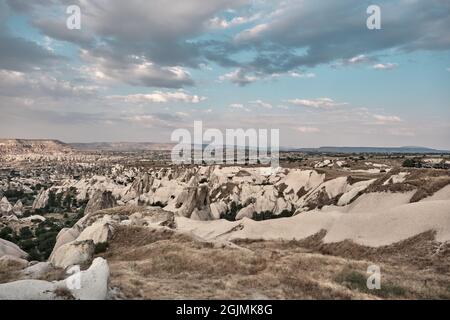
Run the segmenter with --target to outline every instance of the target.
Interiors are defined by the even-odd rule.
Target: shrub
[[[8,235],[12,235],[13,231],[10,227],[7,226],[0,230],[0,238],[1,238],[5,239],[3,238]]]
[[[80,220],[84,215],[84,208],[82,212],[81,210],[79,213],[65,221],[64,225],[69,228],[73,227],[79,219]]]
[[[31,248],[28,252],[30,260],[33,261],[40,261],[44,260],[41,255],[36,248]]]
[[[16,240],[16,235],[14,231],[9,227],[6,227],[0,230],[0,238],[14,243],[18,240]]]
[[[288,217],[290,217],[294,214],[295,210],[290,210],[284,209],[280,214],[276,215],[272,212],[270,211],[266,211],[258,213],[257,212],[253,213],[253,220],[258,221],[273,219]]]
[[[422,164],[420,160],[415,158],[409,158],[404,160],[402,166],[405,167],[412,167],[421,168],[422,166]]]
[[[237,203],[233,201],[230,205],[230,210],[225,213],[221,214],[221,216],[220,217],[229,221],[234,221],[236,220],[236,216],[237,214],[243,207],[242,205]]]
[[[4,196],[11,202],[15,202],[18,200],[23,198],[24,196],[24,192],[21,190],[14,190],[10,189],[12,190],[6,190],[3,195]]]
[[[404,167],[415,167],[415,161],[412,159],[408,159],[410,158],[406,159],[405,159],[402,165]]]
[[[25,239],[27,240],[20,240],[18,245],[25,251],[29,253],[29,251],[35,247],[35,245],[34,241],[30,239]]]
[[[19,234],[20,238],[23,239],[29,239],[33,237],[33,234],[29,228],[30,227],[24,227],[20,229]]]
[[[371,289],[373,290],[367,288],[367,277],[363,274],[357,271],[345,268],[336,276],[335,281],[342,285],[343,285],[350,289],[355,290],[385,298],[390,297],[398,297],[407,295],[407,290],[400,286],[394,284],[390,282],[382,281],[380,289]]]
[[[95,254],[99,254],[105,252],[109,246],[109,244],[108,242],[104,242],[102,243],[97,243],[95,246],[94,254],[95,252]]]
[[[159,201],[152,203],[152,206],[156,206],[159,207],[164,208],[166,205]]]

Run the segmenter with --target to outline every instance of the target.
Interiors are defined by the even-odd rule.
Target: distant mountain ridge
[[[0,139],[0,154],[16,154],[35,153],[39,154],[42,153],[72,153],[73,149],[69,145],[58,140],[48,139]]]
[[[173,143],[141,142],[102,142],[80,143],[65,143],[61,141],[53,139],[0,139],[0,154],[42,153],[70,153],[78,151],[99,151],[122,152],[145,151],[163,151],[170,150],[177,144]],[[281,147],[280,151],[295,152],[318,153],[379,153],[392,154],[396,153],[405,154],[448,154],[450,151],[417,146],[391,147],[344,147],[324,146],[317,148],[307,148]]]
[[[395,153],[408,154],[408,153],[415,154],[413,153],[422,154],[435,154],[450,153],[450,150],[440,150],[431,148],[423,147],[410,146],[400,147],[343,147],[323,146],[325,147],[313,148],[287,148],[283,150],[288,151],[308,152],[327,153],[382,153],[391,154]]]
[[[144,151],[154,151],[171,150],[175,145],[175,143],[167,143],[145,142],[93,142],[91,143],[70,143],[69,145],[73,148],[77,150],[84,151],[112,151],[121,152]]]

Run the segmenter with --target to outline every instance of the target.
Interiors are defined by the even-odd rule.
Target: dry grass
[[[0,265],[0,283],[6,283],[19,280],[28,279],[28,277],[22,273],[22,269],[17,267],[16,265]],[[57,281],[65,279],[67,275],[64,269],[58,268],[52,268],[52,269],[43,274],[35,279],[39,280],[43,280],[52,282],[53,281]]]
[[[402,168],[396,168],[378,179],[372,184],[369,187],[365,192],[406,192],[416,190],[410,201],[411,202],[417,202],[427,197],[431,196],[437,191],[450,184],[450,171],[446,170],[430,169]],[[401,172],[408,172],[408,174],[405,181],[401,183],[392,183],[385,185],[382,184],[393,176]]]
[[[4,266],[0,266],[0,284],[3,283],[11,282],[12,281],[16,281],[20,276],[20,272],[15,267],[3,265]]]
[[[109,249],[103,256],[108,259],[111,270],[111,286],[119,289],[120,294],[117,298],[136,299],[250,299],[257,298],[286,299],[392,299],[439,298],[450,299],[450,275],[439,268],[445,268],[448,257],[447,249],[441,250],[436,258],[432,257],[432,234],[425,234],[418,238],[389,247],[375,249],[367,248],[348,243],[326,245],[321,242],[324,232],[302,241],[236,241],[238,248],[219,248],[210,243],[196,240],[188,235],[169,230],[159,229],[121,227],[111,241]],[[382,290],[375,292],[364,287],[367,267],[374,263],[380,265],[382,272]],[[414,254],[424,255],[425,250],[429,253],[423,264],[416,264],[418,257],[413,258]],[[407,251],[414,247],[418,247],[417,251]]]
[[[55,296],[60,299],[65,300],[75,300],[75,298],[72,294],[69,289],[61,287],[59,288],[57,288],[54,292]]]
[[[415,193],[410,200],[410,202],[417,202],[427,197],[432,196],[436,192],[441,189],[450,184],[450,176],[442,176],[440,177],[414,180],[407,182],[418,187],[418,189]]]

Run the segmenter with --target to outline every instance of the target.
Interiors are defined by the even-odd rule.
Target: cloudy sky
[[[194,120],[202,120],[206,128],[279,128],[281,145],[311,147],[327,145],[344,146],[391,146],[416,145],[450,149],[450,0],[321,0],[250,1],[244,0],[0,0],[0,137],[53,138],[69,142],[108,141],[170,141],[170,133],[177,128],[192,128]],[[366,28],[367,8],[372,3],[381,7],[381,31]],[[66,28],[67,6],[76,4],[81,8],[81,31]]]

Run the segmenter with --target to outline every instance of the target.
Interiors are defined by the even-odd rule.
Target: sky
[[[183,128],[191,130],[195,121],[203,121],[203,128],[232,129],[280,129],[280,145],[294,147],[345,146],[423,146],[450,150],[450,0],[322,0],[287,0],[283,1],[247,0],[34,0],[0,0],[0,138],[46,138],[72,142],[116,141],[153,142],[169,142],[173,130]],[[375,4],[381,9],[381,29],[369,30],[366,24],[368,6]],[[80,7],[81,29],[68,29],[66,8],[72,4]]]

